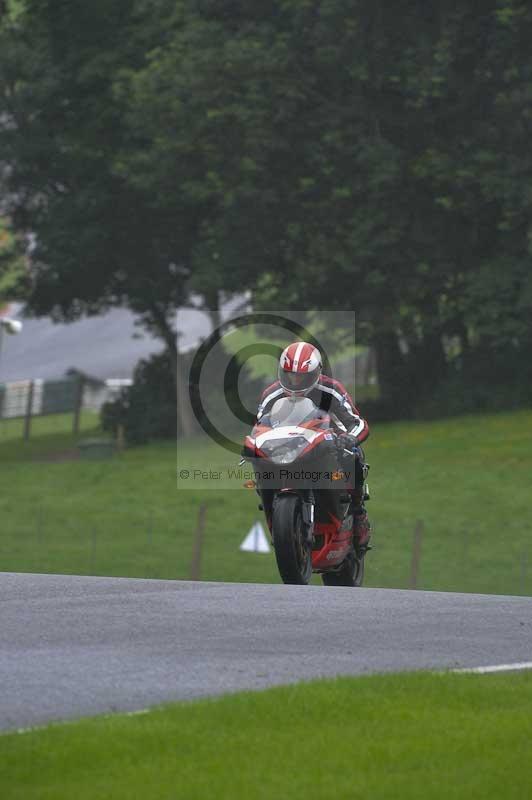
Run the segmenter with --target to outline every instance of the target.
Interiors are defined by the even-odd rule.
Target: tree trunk
[[[209,315],[213,331],[217,330],[221,324],[220,301],[220,292],[216,289],[214,289],[204,293],[204,300],[205,308]]]
[[[447,363],[441,335],[438,330],[430,330],[412,352],[411,357],[411,369],[417,397],[421,399],[430,395],[447,376]]]
[[[439,318],[439,312],[436,300],[432,295],[418,309],[422,316],[422,335],[413,348],[409,359],[412,378],[416,393],[416,399],[420,400],[429,397],[434,394],[438,387],[446,377],[448,372],[448,365],[443,343],[443,333]]]
[[[176,370],[175,371],[176,391],[178,418],[180,425],[182,436],[186,438],[190,437],[196,432],[196,428],[188,392],[188,386],[187,371],[184,358],[176,346],[175,357]]]
[[[408,388],[405,384],[405,378],[403,372],[403,357],[400,351],[396,333],[392,331],[382,331],[374,335],[373,342],[375,352],[380,395],[383,404],[390,407],[394,406],[401,412],[405,397],[409,395]]]
[[[165,311],[158,306],[154,304],[151,309],[154,326],[164,341],[171,357],[172,372],[176,388],[176,396],[178,420],[178,430],[184,438],[192,436],[195,432],[194,420],[188,392],[188,383],[186,366],[183,354],[179,352],[177,341],[177,334],[168,320]]]

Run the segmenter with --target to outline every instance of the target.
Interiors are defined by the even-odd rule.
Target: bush
[[[102,428],[117,434],[119,426],[123,426],[126,441],[131,444],[143,444],[155,439],[176,438],[177,434],[176,394],[169,352],[164,352],[140,361],[134,372],[132,385],[123,389],[116,400],[104,404],[101,411]]]
[[[176,392],[169,353],[165,352],[139,362],[135,370],[132,385],[124,389],[116,400],[103,405],[101,413],[102,428],[116,435],[119,425],[123,427],[125,438],[129,444],[143,444],[156,439],[174,439],[182,434],[178,423]],[[202,388],[206,414],[214,419],[228,432],[235,426],[235,411],[241,400],[247,408],[256,408],[263,382],[251,379],[245,365],[242,369],[238,386],[228,372],[224,360],[220,359],[209,371],[209,382]],[[185,356],[185,369],[190,368],[189,356]],[[229,377],[229,383],[224,391],[224,383]],[[199,433],[200,424],[198,420],[197,427]]]

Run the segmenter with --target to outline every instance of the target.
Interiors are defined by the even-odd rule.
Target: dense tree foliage
[[[4,20],[0,45],[0,156],[16,225],[36,235],[33,308],[73,315],[114,303],[128,303],[172,345],[171,311],[195,290],[215,316],[220,291],[253,290],[256,306],[355,309],[360,339],[375,346],[382,394],[404,410],[431,397],[437,388],[455,395],[469,383],[491,389],[494,383],[525,394],[532,375],[532,310],[530,152],[532,77],[532,8],[516,0],[450,1],[280,0],[270,5],[250,0],[100,0],[92,3],[28,0],[21,12]]]
[[[175,308],[185,302],[188,292],[185,286],[186,271],[176,259],[193,235],[193,224],[181,223],[160,208],[155,210],[146,196],[120,174],[115,162],[127,135],[124,110],[114,95],[114,82],[120,70],[143,60],[144,37],[151,34],[142,11],[127,0],[58,3],[53,0],[28,0],[15,16],[5,16],[0,34],[0,76],[2,91],[0,150],[3,161],[4,186],[12,201],[13,218],[19,229],[34,233],[33,282],[28,304],[35,313],[70,319],[85,313],[94,313],[112,305],[128,305],[148,327],[165,341],[176,380],[180,367],[174,327]],[[178,390],[184,382],[177,379]]]
[[[27,288],[28,278],[27,262],[25,256],[25,246],[21,236],[14,233],[7,219],[0,217],[0,309],[5,301],[21,298]]]

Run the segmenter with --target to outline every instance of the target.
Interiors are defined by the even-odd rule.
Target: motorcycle
[[[309,397],[283,397],[275,402],[268,414],[263,416],[245,439],[242,459],[253,464],[253,484],[261,498],[259,509],[265,513],[281,579],[287,584],[308,584],[313,573],[319,573],[326,586],[362,586],[364,573],[364,557],[357,555],[353,545],[353,505],[350,491],[355,479],[345,466],[345,455],[351,451],[342,451],[337,444],[337,432],[329,415],[317,407]],[[363,465],[364,479],[368,468]]]

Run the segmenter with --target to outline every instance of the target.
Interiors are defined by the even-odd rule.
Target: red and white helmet
[[[296,342],[291,344],[282,352],[279,364],[278,377],[282,387],[288,393],[294,395],[306,395],[316,386],[320,378],[322,370],[322,362],[319,350],[311,344],[304,342]]]

